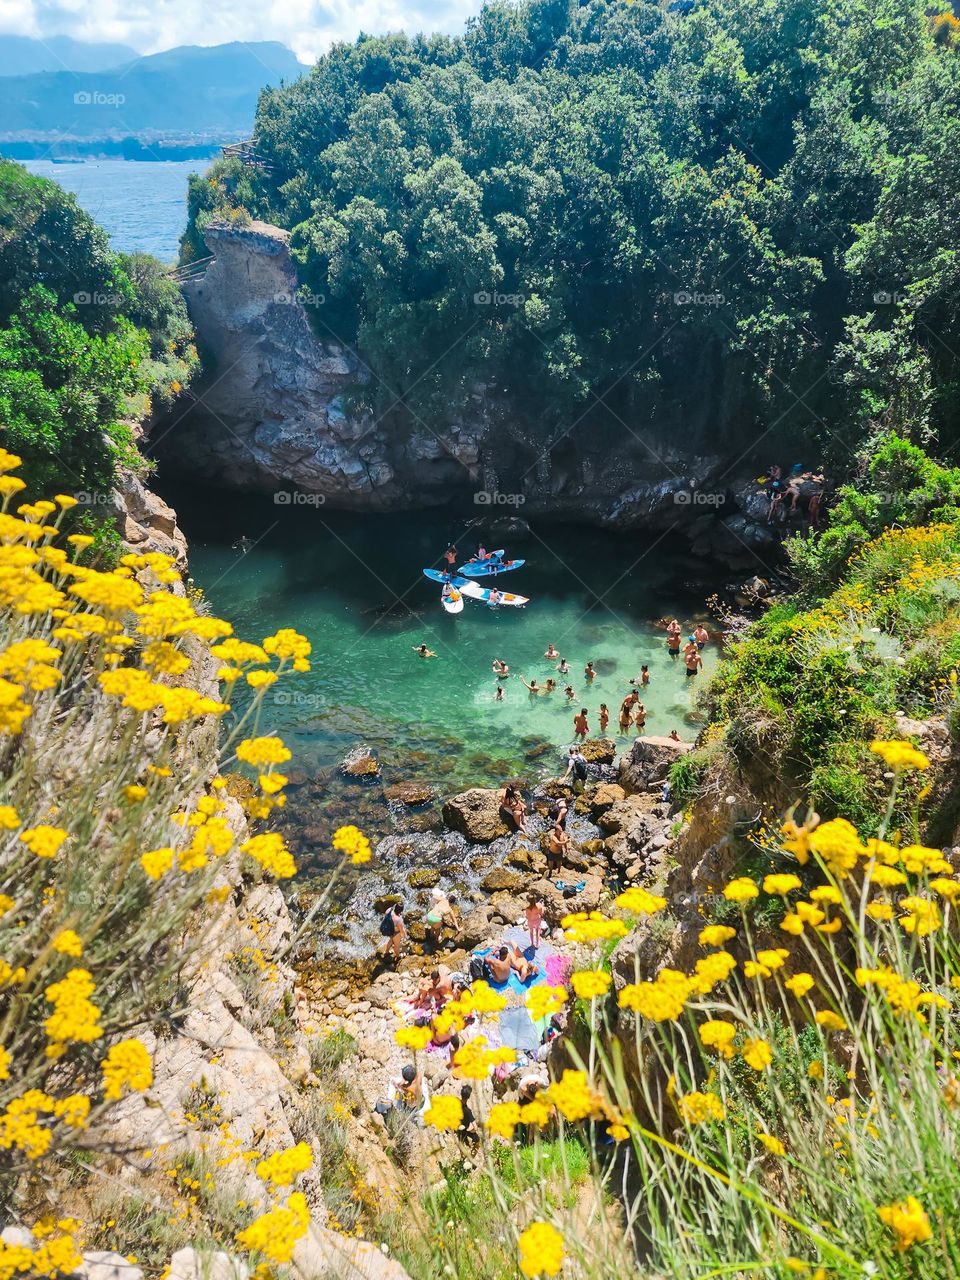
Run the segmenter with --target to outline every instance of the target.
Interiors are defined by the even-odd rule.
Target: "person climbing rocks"
[[[388,940],[384,948],[384,958],[391,953],[395,963],[399,961],[401,954],[402,941],[407,932],[403,916],[404,907],[402,901],[390,906],[384,914],[380,923],[380,934]]]
[[[448,895],[436,887],[431,890],[431,902],[425,918],[426,930],[425,939],[431,946],[435,947],[439,944],[444,922],[448,922],[452,928],[456,929],[458,922],[455,894]]]

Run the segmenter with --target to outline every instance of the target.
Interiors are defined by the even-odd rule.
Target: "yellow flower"
[[[907,875],[893,867],[882,864],[877,864],[869,872],[867,878],[872,882],[883,888],[899,886],[907,883]]]
[[[616,905],[634,914],[654,914],[666,907],[666,899],[652,894],[640,886],[633,886],[621,893],[615,900]]]
[[[762,1145],[772,1154],[776,1156],[781,1157],[787,1153],[783,1143],[776,1137],[760,1131],[757,1136]]]
[[[20,819],[14,807],[7,805],[0,805],[0,829],[7,830],[16,830],[20,825]]]
[[[122,1097],[125,1087],[142,1093],[153,1084],[152,1060],[143,1042],[135,1038],[119,1042],[111,1046],[105,1058],[101,1063],[104,1081],[104,1097],[109,1100],[117,1100]]]
[[[455,1077],[463,1079],[484,1080],[497,1065],[514,1063],[516,1056],[514,1050],[506,1046],[488,1049],[486,1036],[478,1035],[463,1044],[454,1052],[452,1060],[452,1070]]]
[[[492,1105],[485,1121],[485,1126],[490,1132],[511,1142],[517,1124],[521,1122],[521,1106],[513,1101],[512,1103],[499,1103]]]
[[[99,1038],[103,1033],[99,1025],[100,1010],[90,1002],[89,997],[95,992],[95,984],[91,974],[85,969],[74,968],[61,980],[48,986],[44,993],[46,998],[54,1007],[53,1013],[49,1015],[44,1024],[47,1037],[56,1044],[73,1041],[87,1043]]]
[[[83,950],[82,941],[76,932],[71,929],[59,931],[52,943],[53,949],[58,952],[75,958],[82,956]]]
[[[725,1110],[720,1099],[713,1093],[696,1091],[677,1097],[676,1102],[679,1113],[684,1122],[688,1124],[697,1124],[712,1121],[722,1121],[725,1117]]]
[[[907,742],[894,740],[890,741],[876,740],[870,744],[870,750],[881,757],[888,766],[896,771],[906,769],[927,770],[930,766],[930,761],[924,753]]]
[[[894,910],[891,904],[884,902],[872,902],[866,906],[866,914],[874,920],[883,921],[889,921],[893,919],[894,915]]]
[[[815,1018],[816,1023],[828,1031],[842,1031],[848,1029],[846,1022],[841,1016],[830,1010],[823,1010],[816,1013]]]
[[[809,973],[803,972],[795,975],[785,981],[784,985],[786,989],[792,993],[798,998],[803,998],[815,986],[815,980]]]
[[[612,981],[610,974],[597,970],[587,970],[572,974],[571,984],[577,997],[583,999],[592,999],[606,995]]]
[[[260,1178],[278,1187],[291,1186],[298,1174],[312,1167],[313,1155],[310,1146],[302,1140],[293,1147],[286,1150],[274,1153],[257,1164],[256,1171]]]
[[[795,875],[791,873],[781,873],[777,874],[768,874],[763,880],[763,891],[772,895],[785,896],[793,890],[801,888],[802,881]]]
[[[124,787],[123,792],[125,800],[129,803],[137,803],[143,801],[147,795],[147,788],[139,784],[132,784]]]
[[[929,881],[930,888],[952,903],[960,892],[960,881],[939,877]]]
[[[426,1124],[440,1131],[456,1131],[463,1122],[463,1107],[460,1099],[449,1095],[433,1096],[430,1107],[423,1115],[423,1119]]]
[[[682,1014],[686,1001],[695,989],[695,982],[684,974],[672,969],[663,969],[655,980],[625,985],[618,994],[619,1007],[629,1009],[655,1022],[674,1021]]]
[[[843,818],[837,818],[822,824],[813,831],[810,838],[810,846],[820,857],[830,872],[838,879],[844,879],[855,866],[860,855],[866,852],[853,825]]]
[[[564,1257],[564,1236],[546,1221],[535,1221],[520,1234],[518,1243],[520,1272],[524,1277],[557,1276],[562,1269]]]
[[[759,890],[753,880],[748,877],[739,877],[730,882],[723,890],[723,896],[730,901],[744,903],[759,896]]]
[[[704,946],[721,946],[736,936],[736,930],[730,926],[718,925],[709,925],[700,931],[698,938],[699,943]]]
[[[567,1121],[574,1123],[589,1118],[599,1110],[599,1098],[589,1087],[585,1073],[565,1068],[560,1082],[554,1081],[545,1092],[546,1098],[553,1103]]]
[[[807,1074],[810,1079],[822,1079],[824,1075],[824,1069],[823,1064],[818,1058],[810,1061],[807,1068]]]
[[[771,1064],[773,1057],[769,1044],[763,1038],[753,1038],[745,1040],[742,1052],[743,1059],[750,1067],[759,1072],[764,1070]]]
[[[928,1241],[932,1236],[932,1230],[929,1218],[918,1199],[909,1195],[905,1200],[885,1206],[879,1206],[877,1211],[880,1218],[897,1236],[897,1250],[903,1252],[915,1244]]]
[[[297,870],[295,862],[286,846],[282,835],[276,831],[251,837],[240,846],[241,851],[249,855],[264,869],[279,879],[285,879],[294,876]]]
[[[310,1214],[305,1197],[299,1192],[294,1192],[288,1198],[285,1206],[275,1208],[264,1214],[236,1237],[238,1244],[249,1252],[263,1253],[270,1262],[281,1265],[289,1262],[297,1243],[307,1232],[310,1221]]]
[[[560,922],[567,939],[574,942],[585,942],[602,941],[616,937],[624,937],[630,931],[624,921],[603,916],[600,912],[594,911],[589,913],[579,912],[564,917]]]
[[[237,759],[257,768],[285,763],[291,759],[291,753],[279,737],[262,737],[251,739],[245,739],[238,746],[236,752]]]
[[[699,1028],[699,1035],[704,1046],[714,1049],[726,1059],[732,1058],[734,1052],[733,1043],[736,1033],[736,1027],[730,1022],[723,1020],[713,1020],[701,1024]]]
[[[431,1040],[433,1035],[430,1027],[409,1026],[397,1029],[394,1034],[395,1042],[401,1047],[410,1049],[415,1052],[423,1050]]]
[[[815,887],[808,895],[811,901],[821,904],[834,905],[840,905],[843,900],[843,895],[835,886],[829,885]]]
[[[47,825],[42,825],[22,831],[19,838],[27,847],[30,851],[38,857],[46,859],[54,858],[62,845],[67,838],[69,833],[63,829]]]
[[[158,880],[172,867],[174,858],[174,849],[167,847],[146,852],[140,858],[141,865],[146,875],[153,880]]]
[[[536,1021],[551,1017],[562,1009],[567,999],[567,993],[565,988],[561,986],[552,987],[541,984],[530,989],[525,998],[525,1004],[532,1018]]]
[[[937,904],[931,900],[915,896],[909,896],[902,899],[899,905],[900,909],[910,913],[899,917],[900,926],[908,933],[923,937],[937,930],[942,922]]]
[[[334,834],[332,842],[334,848],[348,856],[353,864],[362,864],[370,861],[372,854],[370,842],[356,826],[348,825],[338,828]]]

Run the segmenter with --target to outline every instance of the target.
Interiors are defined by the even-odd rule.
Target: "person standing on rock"
[[[575,736],[581,741],[585,740],[589,733],[588,718],[588,708],[581,708],[580,712],[574,717],[574,726]]]
[[[565,781],[572,776],[576,788],[578,784],[581,790],[588,776],[588,769],[587,760],[577,746],[570,746],[567,769],[561,781]]]
[[[426,928],[426,941],[436,947],[439,943],[444,922],[448,920],[454,929],[457,925],[457,918],[454,895],[444,895],[442,890],[436,887],[431,890],[431,903],[425,918]]]
[[[536,951],[540,944],[540,937],[543,919],[543,915],[539,895],[532,892],[528,897],[527,906],[525,910],[525,916],[528,929],[531,947]]]
[[[678,620],[674,618],[669,623],[666,630],[668,652],[672,658],[678,658],[680,650],[680,641],[682,630]]]
[[[395,963],[399,961],[401,954],[402,941],[407,932],[403,916],[403,903],[399,902],[388,908],[381,920],[380,927],[380,933],[388,940],[384,949],[384,957],[391,953]]]
[[[557,823],[549,836],[547,852],[547,872],[559,872],[562,868],[564,854],[569,846],[569,837],[563,828]]]

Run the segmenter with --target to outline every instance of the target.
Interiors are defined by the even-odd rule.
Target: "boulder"
[[[408,884],[415,889],[430,889],[437,885],[441,877],[441,871],[436,868],[424,867],[413,869],[408,876]]]
[[[676,741],[667,736],[650,736],[637,737],[628,753],[622,756],[618,763],[617,780],[627,792],[641,791],[666,780],[670,766],[693,748],[691,743]]]
[[[588,739],[582,743],[580,750],[586,760],[590,764],[612,764],[616,755],[616,743],[614,739],[606,738]]]
[[[78,1274],[89,1280],[142,1280],[143,1274],[142,1269],[128,1261],[123,1255],[110,1251],[92,1251],[83,1254],[83,1263]]]
[[[349,777],[369,779],[379,775],[380,765],[371,748],[363,746],[358,746],[341,761],[339,766],[342,773]]]
[[[612,806],[625,799],[625,791],[618,783],[601,782],[587,788],[577,802],[577,807],[579,811],[582,803],[585,810],[595,819]]]
[[[486,903],[481,903],[461,919],[457,935],[458,940],[464,948],[472,949],[486,940],[489,932],[489,922],[490,912]]]
[[[452,797],[444,803],[442,810],[443,820],[447,827],[462,834],[471,842],[488,843],[509,833],[509,829],[500,812],[500,791],[492,789],[473,788]]]
[[[524,876],[519,872],[503,867],[493,869],[486,874],[481,881],[481,888],[490,893],[503,892],[515,894],[523,890],[526,881]]]
[[[167,1280],[247,1280],[249,1269],[245,1262],[222,1251],[210,1253],[202,1253],[188,1246],[172,1254],[167,1272]]]

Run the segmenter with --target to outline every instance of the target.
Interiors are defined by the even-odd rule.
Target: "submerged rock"
[[[349,777],[370,779],[379,775],[380,771],[380,764],[371,748],[364,746],[358,746],[347,755],[340,763],[339,767],[342,773]]]
[[[395,802],[408,806],[414,806],[428,803],[436,798],[436,790],[428,784],[412,781],[407,781],[388,785],[384,787],[384,794],[387,800]]]
[[[616,743],[612,738],[587,739],[580,747],[581,752],[588,763],[595,764],[612,764],[616,754]]]

